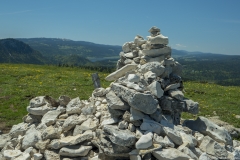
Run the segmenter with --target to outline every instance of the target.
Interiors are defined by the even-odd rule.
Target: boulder
[[[152,147],[153,142],[152,137],[153,139],[153,134],[150,132],[145,135],[142,135],[138,141],[137,141],[135,145],[136,149],[146,149],[150,147],[151,145]]]
[[[155,49],[149,49],[151,50],[147,49],[143,49],[142,51],[143,55],[145,55],[151,57],[157,57],[162,56],[169,57],[171,54],[171,48],[167,46],[166,47]]]
[[[126,105],[125,104],[113,91],[110,91],[110,92],[106,94],[106,99],[108,104],[111,109],[127,110],[130,108],[128,107],[130,106]]]
[[[33,115],[43,115],[49,111],[53,109],[52,108],[48,103],[45,104],[44,102],[44,105],[40,106],[36,105],[39,107],[34,107],[28,106],[27,109],[28,112]],[[34,104],[33,106],[35,106]]]
[[[165,160],[189,160],[191,157],[184,153],[174,148],[167,148],[169,149],[164,149],[156,151],[153,151],[153,156],[160,160],[162,159]]]
[[[104,79],[108,81],[113,81],[118,79],[119,78],[123,76],[128,72],[133,71],[137,68],[137,64],[128,64],[126,65],[114,72],[109,75]]]
[[[23,153],[19,150],[4,150],[3,153],[4,158],[6,158],[6,160],[9,160],[14,159],[22,154]]]
[[[220,143],[225,143],[227,145],[231,145],[233,144],[231,136],[229,134],[224,128],[220,127],[206,118],[201,116],[194,121],[195,120],[188,120],[184,121],[183,125],[186,126],[191,129],[199,132],[203,134],[203,135],[207,135],[212,138],[216,141]]]
[[[163,129],[166,135],[177,145],[182,145],[183,143],[182,136],[181,138],[180,132],[179,132],[168,127],[163,127]]]
[[[126,129],[127,130],[122,130],[118,129],[118,127],[117,126],[105,125],[103,126],[103,130],[114,144],[116,144],[120,146],[130,146],[135,144],[136,140],[135,134]]]
[[[216,157],[220,159],[227,159],[228,155],[228,153],[226,149],[221,145],[208,136],[205,136],[202,141],[199,147],[202,151],[207,153],[208,154]]]
[[[162,44],[167,45],[168,43],[168,37],[166,37],[161,34],[154,37],[150,36],[146,37],[148,38],[148,42],[151,44]]]
[[[35,127],[31,127],[26,133],[23,139],[22,143],[22,147],[23,149],[27,149],[28,147],[35,146],[36,143],[42,139],[41,136],[41,135],[40,131],[36,130],[36,128]]]
[[[165,69],[165,68],[161,63],[157,62],[151,62],[147,63],[143,65],[139,68],[139,72],[143,74],[144,74],[149,71],[151,71],[151,72],[156,74],[156,76],[160,76],[164,73]]]
[[[142,112],[147,114],[151,114],[155,112],[156,111],[158,106],[158,102],[157,100],[153,98],[151,94],[146,94],[134,91],[134,90],[128,88],[117,83],[113,83],[111,87],[111,88],[116,94],[116,95],[120,96],[124,100],[132,107]],[[149,107],[146,107],[147,106]]]
[[[65,131],[67,131],[75,127],[75,126],[80,124],[86,120],[88,118],[84,115],[79,115],[81,116],[74,115],[72,115],[68,117],[64,122],[62,126],[62,129]]]
[[[147,87],[151,93],[153,95],[157,97],[157,98],[161,98],[163,96],[164,92],[161,87],[160,83],[156,81],[153,82]]]
[[[49,126],[55,123],[58,117],[61,113],[62,112],[57,110],[54,110],[50,111],[45,114],[44,115],[42,118],[41,122],[47,125],[48,126]]]

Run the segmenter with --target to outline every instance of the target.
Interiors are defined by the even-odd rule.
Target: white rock
[[[43,140],[38,141],[35,145],[36,148],[39,149],[40,153],[44,153],[44,152],[47,148],[48,144],[50,143],[50,139],[46,139],[48,140],[42,141]]]
[[[62,128],[55,128],[52,126],[50,126],[45,129],[43,131],[41,135],[41,136],[43,140],[52,139],[56,139],[60,138],[60,133],[61,135]]]
[[[168,93],[170,96],[179,100],[183,100],[184,96],[183,92],[177,89],[173,89],[175,90],[169,90]]]
[[[164,149],[157,151],[153,151],[153,156],[160,160],[190,160],[188,159],[192,158],[187,155],[181,152],[174,148],[167,148],[169,149]]]
[[[199,160],[212,160],[206,153],[202,153],[199,158]]]
[[[47,125],[48,126],[49,126],[55,123],[59,115],[60,113],[61,115],[61,111],[55,110],[51,111],[50,111],[45,114],[42,118],[41,122]]]
[[[36,97],[30,100],[29,106],[33,108],[36,108],[44,105],[48,103],[47,102],[45,98],[45,96],[39,96],[37,97]]]
[[[60,139],[56,139],[52,141],[51,142],[49,145],[50,148],[54,149],[58,149],[64,146],[75,145],[80,143],[86,140],[91,140],[93,137],[93,132],[91,131],[87,131],[82,134],[79,134],[75,136],[72,136],[64,137]]]
[[[227,150],[222,146],[218,143],[208,136],[205,136],[202,141],[199,147],[202,151],[207,153],[211,155],[213,155],[220,159],[226,159],[228,156]]]
[[[161,63],[165,58],[164,54],[163,56],[154,57],[154,58],[147,56],[143,56],[140,58],[146,62],[160,62]]]
[[[107,94],[106,95],[106,99],[110,108],[113,109],[128,110],[129,108],[129,106],[125,105],[123,101],[112,91],[111,91]]]
[[[165,147],[169,147],[174,148],[175,146],[175,145],[171,139],[167,136],[166,137],[165,135],[164,140],[163,142]]]
[[[112,73],[105,78],[105,80],[109,81],[113,81],[118,79],[119,78],[123,76],[128,72],[133,71],[137,68],[137,64],[128,64],[118,70]]]
[[[99,123],[99,121],[98,120],[94,120],[90,118],[89,118],[81,124],[79,128],[80,130],[84,131],[89,130],[93,130],[93,131],[98,127]]]
[[[154,37],[150,36],[147,36],[148,40],[149,43],[152,44],[162,44],[167,45],[168,43],[168,37],[166,37],[161,34]]]
[[[140,80],[140,76],[139,76],[135,74],[129,74],[127,79],[128,79],[129,82],[137,82],[137,84]]]
[[[165,133],[175,144],[179,145],[183,144],[182,138],[179,132],[168,127],[163,127],[163,129]]]
[[[148,87],[148,88],[152,94],[153,95],[157,97],[157,98],[161,98],[162,97],[164,92],[161,87],[160,83],[156,81],[153,81]]]
[[[198,160],[198,158],[189,148],[184,145],[182,145],[177,148],[177,149],[182,152],[189,156],[194,160]]]
[[[48,103],[42,106],[34,107],[28,106],[27,109],[28,112],[33,115],[43,115],[49,111],[52,110],[52,106],[51,108]]]
[[[35,153],[33,156],[34,160],[41,160],[43,156],[43,155],[39,153]]]
[[[119,122],[118,127],[120,129],[127,129],[128,127],[128,122],[124,121],[120,121],[122,122]]]
[[[147,49],[143,49],[142,51],[143,55],[145,55],[151,57],[158,57],[164,55],[166,57],[170,56],[171,54],[171,48],[167,46],[168,47],[165,47],[157,49],[149,49],[151,50]]]
[[[1,135],[0,136],[0,149],[1,151],[3,147],[4,149],[5,144],[10,140],[11,140],[11,137],[7,134],[3,134]]]
[[[64,122],[62,128],[64,131],[67,131],[73,128],[77,125],[81,124],[83,122],[88,118],[84,115],[76,116],[78,115],[71,115],[73,116],[69,116]]]
[[[165,69],[165,68],[161,63],[157,62],[151,62],[147,63],[141,66],[139,70],[140,73],[144,74],[149,71],[150,71],[156,74],[156,76],[160,76],[164,73]]]
[[[105,88],[97,88],[93,91],[93,95],[97,97],[101,97],[105,95],[107,94],[105,93],[107,93]]]
[[[76,145],[77,146],[72,146],[64,147],[60,149],[59,154],[63,156],[73,157],[86,156],[88,153],[92,148],[92,146],[88,146]]]
[[[186,106],[185,104],[186,107],[184,111],[184,112],[188,112],[192,114],[198,114],[199,110],[199,106],[198,108],[199,104],[198,102],[191,101],[193,100],[184,99],[183,102],[185,102]]]
[[[130,44],[132,42],[127,42],[125,43],[124,43],[122,47],[124,53],[125,52],[126,53],[131,51]]]
[[[171,84],[167,86],[164,90],[165,91],[166,91],[179,88],[180,87],[180,83],[174,83],[176,84]]]
[[[70,115],[71,114],[80,114],[81,113],[81,109],[83,106],[83,105],[80,100],[79,97],[73,99],[67,104],[66,109],[66,113]]]
[[[3,153],[4,158],[6,158],[8,160],[14,159],[22,154],[23,153],[19,150],[4,150]]]
[[[190,148],[191,147],[195,147],[197,145],[197,141],[196,138],[189,134],[183,133],[185,132],[180,132],[181,137],[183,142],[183,144],[188,144]]]
[[[146,149],[150,147],[151,145],[152,147],[153,141],[152,143],[152,138],[153,138],[152,134],[149,133],[145,135],[142,135],[138,141],[137,141],[135,145],[136,149]]]
[[[203,135],[207,135],[209,136],[218,142],[223,143],[225,143],[227,145],[232,145],[232,139],[228,132],[223,128],[217,125],[206,118],[199,116],[195,121],[191,120],[188,120],[184,121],[184,125],[191,129],[199,132],[203,134]]]
[[[29,147],[33,146],[39,141],[43,138],[41,138],[41,133],[33,127],[31,127],[26,133],[23,139],[22,143],[22,147],[23,149],[27,149]]]

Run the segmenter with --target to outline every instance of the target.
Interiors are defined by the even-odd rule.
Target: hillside
[[[120,46],[107,45],[91,43],[92,42],[79,41],[75,41],[66,39],[50,38],[28,38],[30,39],[22,38],[17,39],[20,40],[27,44],[36,50],[40,51],[43,55],[47,57],[51,57],[57,55],[67,55],[74,54],[82,56],[89,58],[94,57],[109,57],[118,56],[120,51],[122,50]]]
[[[0,63],[17,63],[36,64],[43,64],[48,62],[48,60],[42,56],[42,55],[40,52],[33,49],[28,45],[18,40],[14,39],[1,39],[0,42]]]

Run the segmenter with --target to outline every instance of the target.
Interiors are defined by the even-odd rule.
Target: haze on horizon
[[[73,0],[69,1],[65,0],[54,0],[50,1],[44,0],[39,1],[25,0],[14,0],[8,1],[4,0],[0,0],[0,18],[1,22],[0,29],[0,39],[9,38],[34,38],[38,37],[55,38],[64,38],[79,41],[87,41],[101,44],[120,45],[128,41],[134,40],[134,37],[139,34],[145,38],[149,35],[148,31],[152,26],[156,26],[160,28],[163,35],[169,37],[169,46],[175,49],[181,50],[206,52],[235,55],[240,55],[240,12],[239,8],[240,4],[240,0],[220,0],[216,1],[200,0],[193,1],[189,0],[180,1],[176,0],[167,1],[159,0],[146,1],[138,0],[123,0],[119,1],[105,0],[100,1],[86,0]]]

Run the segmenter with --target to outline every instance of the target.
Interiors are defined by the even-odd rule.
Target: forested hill
[[[40,52],[33,49],[28,45],[18,40],[9,38],[10,39],[1,39],[0,42],[0,63],[17,63],[36,64],[43,64],[48,62],[48,61]]]
[[[109,57],[118,56],[120,52],[123,49],[119,46],[109,45],[97,44],[89,42],[83,41],[75,41],[66,39],[50,38],[20,38],[17,40],[20,40],[26,43],[32,47],[33,48],[41,52],[44,56],[49,57],[57,55],[69,55],[73,54],[82,56],[87,57]]]

